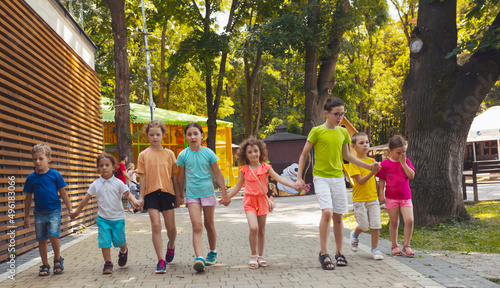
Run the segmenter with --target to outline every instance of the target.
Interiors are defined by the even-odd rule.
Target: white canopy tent
[[[500,106],[495,106],[490,108],[486,111],[474,118],[470,128],[467,140],[467,143],[475,142],[488,141],[497,141],[497,149],[500,148]],[[474,161],[476,161],[476,156],[475,145],[472,145],[474,157]]]

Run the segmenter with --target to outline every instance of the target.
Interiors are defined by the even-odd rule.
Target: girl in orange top
[[[147,209],[150,217],[152,232],[152,241],[158,259],[158,263],[155,271],[156,275],[166,273],[166,265],[172,261],[174,257],[175,247],[175,241],[177,233],[176,229],[174,208],[179,207],[182,202],[181,196],[179,192],[178,182],[175,173],[178,173],[178,168],[175,163],[176,159],[174,153],[170,150],[163,147],[161,143],[166,127],[159,120],[154,120],[143,126],[143,131],[150,142],[150,146],[139,154],[137,172],[140,176],[140,193],[139,200],[141,204],[140,210]],[[167,250],[164,258],[162,254],[163,252],[161,231],[162,225],[160,215],[163,215],[169,241],[167,244]]]
[[[260,266],[265,267],[269,266],[263,257],[265,238],[265,227],[267,214],[274,208],[275,204],[267,198],[268,177],[270,176],[278,182],[289,187],[299,190],[300,186],[276,173],[269,164],[265,163],[267,160],[267,149],[264,142],[253,137],[251,137],[241,143],[236,155],[237,156],[239,165],[244,165],[240,170],[239,181],[229,194],[230,198],[234,197],[241,189],[245,184],[243,204],[249,227],[249,239],[251,251],[251,259],[248,266],[252,269],[256,269]],[[225,205],[230,203],[221,203]]]

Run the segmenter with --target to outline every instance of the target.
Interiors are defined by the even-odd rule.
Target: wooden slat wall
[[[100,85],[99,76],[22,0],[0,1],[0,262],[9,258],[8,250],[10,239],[8,232],[12,229],[16,229],[15,246],[18,255],[37,246],[35,239],[34,225],[28,229],[23,229],[24,217],[24,194],[22,190],[26,177],[34,171],[30,150],[36,143],[47,143],[52,149],[52,161],[48,166],[60,172],[68,185],[67,190],[74,209],[78,205],[92,182],[99,177],[96,170],[95,158],[103,151],[103,126],[100,109]],[[97,205],[93,198],[75,221],[70,221],[65,205],[63,204],[61,236],[71,233],[74,227],[95,222],[97,215]],[[15,177],[15,203],[9,203],[9,184],[9,177]],[[9,204],[13,207],[14,213],[9,212]],[[32,206],[30,221],[33,222]]]

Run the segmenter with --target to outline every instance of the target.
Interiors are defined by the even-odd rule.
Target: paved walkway
[[[123,269],[117,266],[118,249],[112,249],[115,266],[114,274],[110,275],[102,275],[103,260],[101,253],[97,246],[97,230],[94,225],[80,233],[65,237],[62,255],[65,259],[65,274],[45,277],[37,277],[40,261],[37,249],[18,257],[17,270],[14,276],[15,280],[7,279],[8,273],[0,274],[0,287],[140,287],[158,287],[167,285],[177,287],[297,287],[500,287],[459,266],[425,253],[417,249],[418,257],[413,259],[389,256],[391,244],[383,239],[380,244],[381,251],[386,254],[384,260],[378,261],[373,260],[369,252],[369,235],[362,234],[360,249],[358,253],[351,252],[348,245],[348,230],[346,229],[344,241],[344,252],[349,262],[349,267],[338,267],[333,271],[325,271],[321,269],[317,257],[319,249],[318,228],[320,214],[315,196],[277,198],[278,208],[268,216],[266,251],[265,255],[270,267],[251,270],[246,266],[249,259],[248,228],[240,199],[235,199],[229,207],[216,207],[216,227],[218,234],[218,244],[219,258],[216,266],[208,267],[205,273],[196,273],[192,267],[194,255],[191,240],[191,225],[186,208],[176,210],[178,236],[175,259],[167,268],[167,273],[163,275],[154,274],[157,261],[152,246],[149,219],[147,214],[127,214],[127,237],[130,251],[128,264]],[[334,250],[333,237],[331,233],[329,249]],[[494,255],[493,262],[500,263],[500,256]],[[2,272],[6,271],[7,267],[5,262],[0,267]],[[205,250],[208,245],[204,234]],[[166,240],[166,232],[162,234]]]

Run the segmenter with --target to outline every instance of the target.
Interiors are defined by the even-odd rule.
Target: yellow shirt
[[[138,159],[137,174],[146,174],[146,190],[145,195],[158,190],[175,195],[175,192],[171,178],[173,173],[178,173],[178,167],[175,162],[176,162],[175,154],[170,149],[155,150],[148,148],[141,152]]]
[[[349,174],[353,181],[353,202],[368,202],[373,200],[378,199],[378,195],[376,185],[376,181],[374,175],[369,179],[362,185],[357,182],[356,179],[352,178],[355,175],[359,175],[362,177],[369,174],[371,171],[358,166],[352,163],[349,163]],[[370,165],[376,161],[372,158],[367,158],[363,159],[359,158],[358,159]]]

